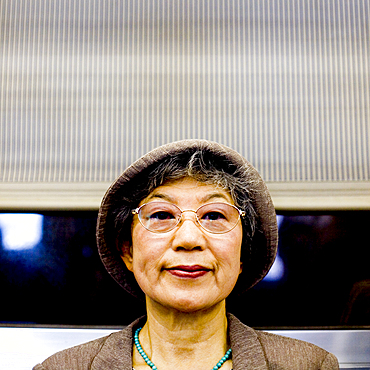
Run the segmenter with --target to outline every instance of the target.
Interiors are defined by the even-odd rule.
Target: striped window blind
[[[239,151],[257,168],[273,190],[281,184],[288,184],[289,189],[311,189],[311,184],[319,184],[342,191],[341,182],[347,190],[358,187],[362,195],[369,195],[370,184],[370,2],[366,0],[222,0],[207,1],[189,0],[154,1],[132,0],[2,0],[0,5],[0,185],[4,195],[15,184],[23,189],[42,189],[42,193],[54,186],[70,185],[87,192],[94,184],[109,183],[134,160],[149,150],[164,143],[185,138],[203,138],[220,142]]]

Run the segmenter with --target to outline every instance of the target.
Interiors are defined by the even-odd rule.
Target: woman
[[[226,311],[226,299],[230,294],[237,295],[252,287],[266,275],[275,258],[277,246],[277,229],[275,212],[267,188],[256,170],[236,152],[219,144],[203,140],[186,140],[165,145],[150,152],[131,165],[113,184],[107,192],[100,208],[97,230],[98,249],[106,269],[122,287],[136,297],[145,299],[147,314],[121,331],[100,339],[55,354],[34,369],[133,369],[137,370],[202,369],[339,369],[335,356],[311,344],[254,330],[246,326]]]

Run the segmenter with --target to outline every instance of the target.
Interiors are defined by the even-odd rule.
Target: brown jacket
[[[233,367],[234,370],[265,370],[269,369],[276,370],[291,369],[312,370],[316,369],[329,370],[339,369],[338,362],[334,355],[312,344],[305,342],[256,330],[246,326],[229,313],[229,334],[231,343]],[[132,370],[133,328],[145,322],[144,317],[129,325],[123,330],[110,335],[57,353],[47,359],[41,364],[35,366],[32,370]]]

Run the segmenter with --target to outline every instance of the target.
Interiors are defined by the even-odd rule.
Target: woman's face
[[[139,285],[149,300],[168,308],[184,312],[191,312],[212,307],[225,299],[231,292],[241,271],[241,264],[240,260],[242,237],[242,227],[240,219],[235,229],[223,234],[213,234],[202,229],[196,221],[194,212],[184,212],[181,221],[172,231],[164,233],[154,233],[144,228],[135,214],[132,226],[132,248],[123,248],[123,259],[128,269],[133,272]],[[162,201],[175,204],[182,210],[196,210],[204,204],[219,202],[234,204],[228,192],[216,186],[202,183],[190,178],[186,178],[170,182],[158,187],[139,204]]]

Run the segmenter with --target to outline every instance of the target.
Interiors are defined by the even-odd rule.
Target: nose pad
[[[192,210],[184,210],[175,234],[174,245],[177,250],[182,249],[190,250],[199,249],[199,250],[203,249],[203,242],[204,244],[203,233],[201,227],[198,221],[197,222],[196,212]],[[194,213],[193,217],[184,217],[184,212],[190,212]]]
[[[192,221],[198,226],[200,226],[198,221],[196,211],[192,210],[185,210],[181,213],[179,225],[183,224],[186,221]],[[189,218],[185,218],[184,215],[185,212],[190,212],[194,214],[194,218],[193,219]]]
[[[198,217],[196,211],[192,210],[185,210],[181,212],[180,220],[177,226],[178,228],[183,226],[182,225],[186,222],[184,221],[191,221],[196,227],[202,231],[203,229],[198,219]],[[193,217],[189,217],[185,218],[184,213],[186,212],[190,212],[194,214]]]

